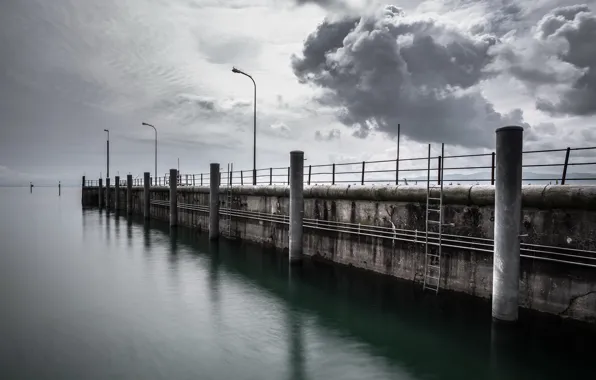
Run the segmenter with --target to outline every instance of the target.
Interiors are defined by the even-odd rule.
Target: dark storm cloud
[[[292,67],[299,81],[310,83],[327,91],[317,100],[326,105],[338,107],[338,118],[345,125],[356,128],[355,135],[364,138],[375,129],[395,136],[399,122],[402,126],[402,132],[414,140],[440,142],[470,146],[490,146],[495,128],[509,124],[525,124],[520,109],[505,115],[496,112],[492,104],[484,98],[477,86],[485,76],[483,70],[490,61],[487,50],[497,42],[494,38],[482,37],[475,38],[460,31],[455,27],[433,19],[408,17],[398,7],[388,6],[382,12],[355,20],[332,21],[327,18],[305,41],[302,56],[292,56]]]
[[[528,87],[537,93],[536,108],[554,115],[574,115],[583,116],[596,114],[596,16],[587,5],[575,5],[553,9],[537,23],[533,36],[496,47],[492,53],[497,59],[491,69],[513,75]],[[545,92],[556,93],[555,99],[544,98]],[[545,87],[549,86],[550,90],[542,91]]]

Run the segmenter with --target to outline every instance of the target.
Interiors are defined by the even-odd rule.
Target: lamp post
[[[154,129],[155,133],[155,170],[154,179],[156,182],[158,177],[157,166],[157,131],[154,125],[144,122],[141,125],[148,126]]]
[[[253,83],[254,87],[254,134],[253,139],[254,137],[253,144],[253,185],[256,185],[256,129],[256,83],[251,75],[248,74],[234,67],[233,66],[232,72],[235,73],[244,75],[251,79]]]
[[[104,129],[104,130],[107,134],[107,173],[106,178],[109,178],[109,153],[110,155],[109,146],[109,131],[108,129]]]

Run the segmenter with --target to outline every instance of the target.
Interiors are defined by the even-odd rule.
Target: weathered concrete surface
[[[425,188],[412,186],[363,187],[359,186],[311,186],[304,189],[304,218],[351,223],[357,225],[386,227],[401,237],[399,229],[419,231],[421,235],[409,242],[328,230],[317,230],[304,226],[304,255],[322,257],[341,264],[350,265],[414,281],[422,281],[424,260],[425,200]],[[524,186],[522,192],[523,218],[520,233],[529,235],[520,241],[527,243],[596,251],[596,186],[566,186]],[[576,319],[596,321],[596,269],[521,257],[520,306]],[[240,238],[277,247],[287,252],[289,241],[287,224],[270,220],[272,215],[289,215],[289,187],[234,187],[232,209],[259,212],[262,220],[234,218],[233,231]],[[490,239],[494,238],[494,188],[490,186],[451,186],[445,188],[445,223],[454,223],[455,227],[445,228],[443,233]],[[490,299],[492,291],[492,241],[481,241],[488,252],[443,246],[445,257],[441,287]],[[177,193],[179,207],[186,203],[203,207],[203,211],[179,209],[179,224],[208,232],[209,187],[179,187]],[[166,220],[170,219],[168,207],[151,204],[151,217]],[[152,187],[151,199],[169,202],[169,189],[165,187]],[[133,213],[142,214],[142,188],[134,187],[133,192]],[[225,188],[220,187],[219,207],[226,209]],[[86,187],[83,191],[97,191],[97,187]],[[90,196],[86,199],[97,201],[97,197]],[[222,231],[227,225],[221,224]]]

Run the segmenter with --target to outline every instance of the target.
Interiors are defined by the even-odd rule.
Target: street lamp
[[[157,181],[158,172],[157,171],[157,131],[155,127],[155,126],[145,122],[142,122],[142,125],[147,126],[148,126],[154,129],[155,133],[155,169],[154,180]]]
[[[109,178],[109,143],[109,131],[108,129],[104,129],[104,130],[107,134],[107,174],[106,178]]]
[[[253,153],[253,185],[256,185],[256,129],[256,84],[252,76],[234,67],[233,66],[232,72],[235,73],[244,75],[251,79],[253,83],[254,87],[254,132]]]

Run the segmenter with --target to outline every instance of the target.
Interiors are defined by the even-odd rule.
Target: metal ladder
[[[431,146],[429,143],[428,148],[427,190],[426,199],[426,222],[424,279],[423,290],[429,289],[438,293],[441,281],[442,253],[442,228],[445,224],[443,218],[443,168],[444,144],[441,144],[441,153],[438,164],[438,185],[431,185]],[[429,234],[438,235],[438,246],[436,242],[429,242]]]
[[[227,180],[226,193],[226,213],[223,218],[226,220],[227,226],[227,238],[233,238],[232,233],[232,218],[231,214],[233,198],[232,185],[232,176],[231,174],[233,170],[233,164],[228,164]]]

